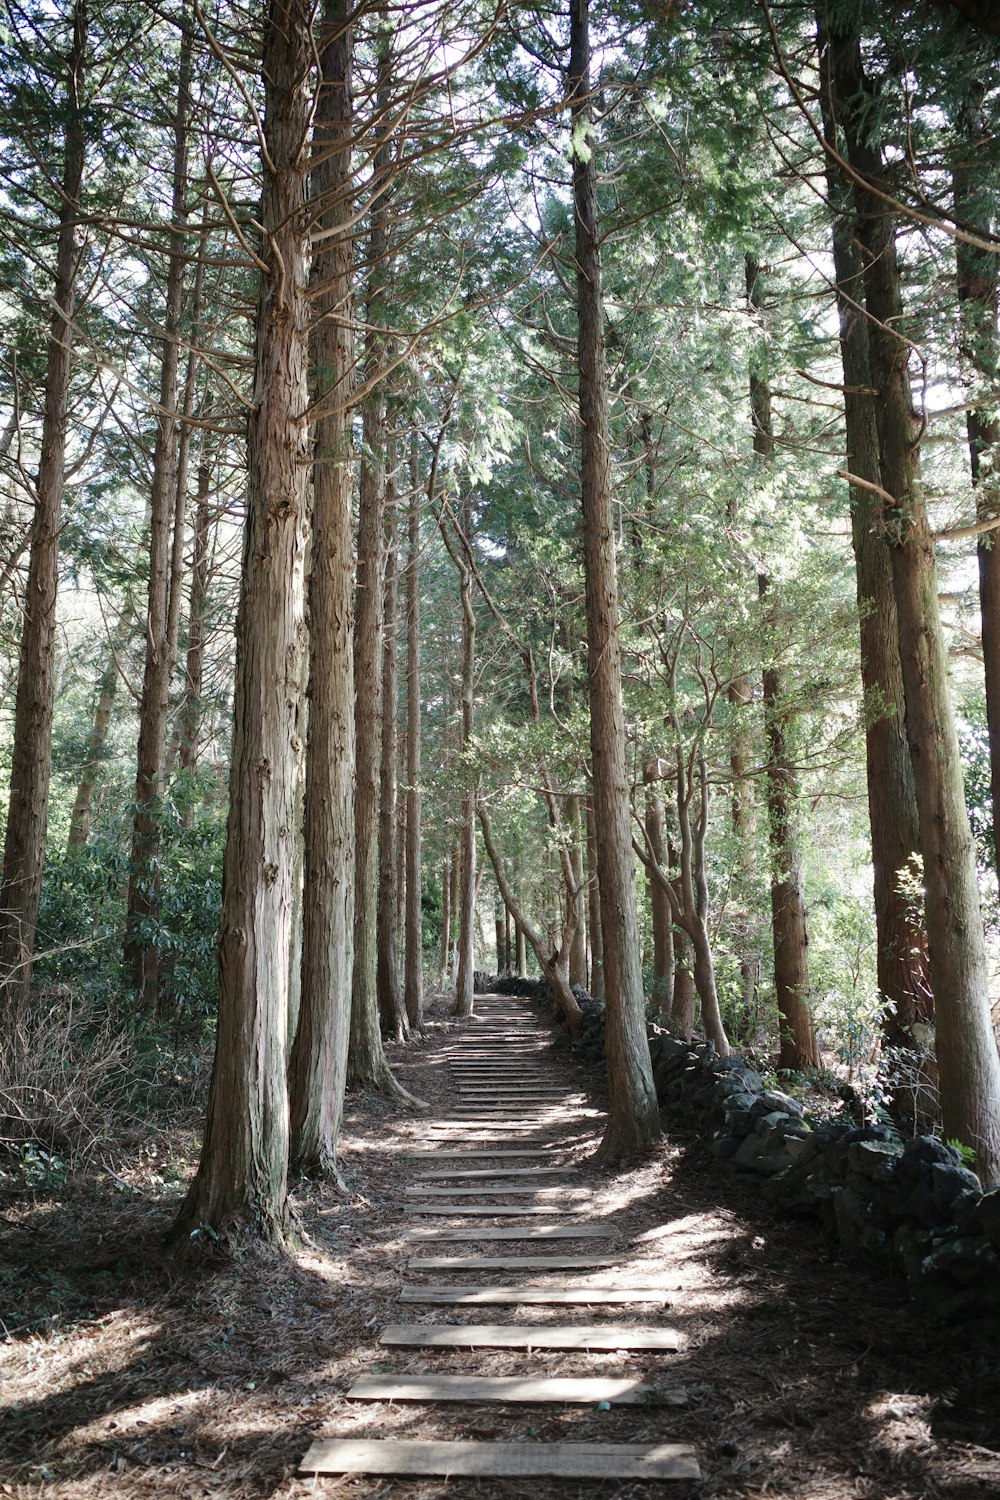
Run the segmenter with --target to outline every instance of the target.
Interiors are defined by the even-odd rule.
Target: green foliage
[[[142,935],[160,952],[169,1009],[193,1018],[213,1015],[217,993],[216,942],[220,905],[224,810],[217,802],[204,800],[216,790],[208,781],[176,779],[162,808],[164,835],[159,870],[159,915]],[[39,976],[43,981],[87,986],[99,993],[114,994],[122,980],[116,969],[124,921],[130,824],[102,815],[86,846],[52,852],[48,861],[39,920]],[[190,826],[185,825],[184,810],[193,802],[198,811]]]

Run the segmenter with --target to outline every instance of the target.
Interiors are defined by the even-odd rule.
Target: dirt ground
[[[653,1160],[615,1177],[586,1164],[600,1131],[600,1093],[592,1092],[595,1113],[582,1121],[575,1150],[598,1215],[614,1219],[631,1248],[612,1277],[621,1285],[666,1285],[671,1300],[663,1312],[611,1307],[574,1310],[582,1321],[662,1322],[683,1335],[678,1354],[394,1350],[378,1347],[378,1331],[391,1321],[482,1321],[479,1310],[401,1307],[396,1300],[405,1267],[403,1189],[413,1169],[397,1148],[424,1138],[423,1119],[376,1098],[350,1099],[342,1155],[352,1196],[308,1184],[295,1197],[309,1243],[294,1259],[250,1258],[182,1268],[163,1254],[159,1245],[196,1158],[193,1132],[146,1143],[49,1197],[4,1207],[0,1244],[0,1494],[19,1497],[215,1500],[469,1496],[493,1500],[525,1493],[522,1481],[296,1478],[296,1464],[314,1436],[691,1442],[702,1460],[703,1483],[532,1481],[533,1500],[581,1495],[747,1497],[786,1494],[801,1500],[959,1500],[1000,1495],[1000,1329],[980,1326],[939,1326],[909,1306],[902,1283],[874,1268],[841,1261],[811,1222],[778,1223],[753,1191],[706,1163],[693,1142],[668,1137]],[[359,1372],[640,1375],[682,1395],[682,1407],[575,1408],[393,1405],[373,1407],[346,1402],[343,1394]],[[424,1041],[392,1050],[401,1081],[439,1112],[454,1098],[439,1053],[450,1032],[440,1007]],[[565,1048],[552,1046],[552,1076],[577,1088],[586,1077]],[[566,1322],[568,1308],[519,1308],[510,1321]],[[538,1248],[504,1244],[512,1255]]]

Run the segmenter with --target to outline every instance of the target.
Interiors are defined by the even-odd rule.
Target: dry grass
[[[110,1142],[121,1128],[135,1084],[135,1060],[129,1038],[114,1020],[76,1001],[67,986],[55,986],[15,1006],[0,1005],[0,1145],[10,1147],[36,1146],[79,1167],[100,1144]]]
[[[165,1259],[158,1246],[195,1159],[195,1137],[179,1129],[107,1175],[96,1163],[58,1195],[7,1205],[0,1248],[4,1341],[0,1346],[0,1493],[17,1498],[146,1500],[305,1500],[306,1496],[501,1499],[525,1492],[514,1481],[298,1480],[294,1465],[314,1435],[694,1442],[703,1456],[704,1484],[665,1489],[680,1500],[789,1494],[799,1500],[966,1500],[1000,1493],[1000,1368],[995,1330],[937,1328],[911,1310],[897,1281],[833,1260],[814,1226],[774,1224],[750,1191],[731,1183],[670,1140],[653,1159],[617,1177],[585,1169],[598,1212],[615,1217],[630,1247],[614,1281],[667,1285],[668,1309],[579,1309],[586,1321],[659,1321],[683,1331],[678,1355],[387,1350],[377,1344],[379,1329],[390,1321],[480,1321],[481,1309],[402,1307],[395,1301],[404,1270],[402,1190],[412,1170],[397,1147],[428,1135],[422,1117],[402,1115],[379,1098],[352,1099],[343,1149],[351,1199],[308,1184],[296,1200],[311,1241],[294,1259],[254,1259],[191,1270]],[[352,1405],[343,1395],[358,1372],[629,1374],[685,1387],[691,1400],[681,1411]],[[402,1079],[438,1109],[450,1108],[452,1093],[439,1058],[441,1025],[422,1044],[396,1050]],[[586,1495],[647,1496],[665,1486],[533,1482],[533,1500]],[[490,1321],[563,1322],[568,1309],[490,1309]],[[551,1053],[552,1075],[579,1086],[579,1066],[563,1051]],[[583,1163],[595,1138],[592,1117],[577,1122],[575,1154]]]

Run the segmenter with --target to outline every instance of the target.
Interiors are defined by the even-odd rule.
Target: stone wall
[[[650,1048],[658,1099],[668,1113],[702,1131],[716,1160],[763,1179],[762,1196],[781,1212],[819,1216],[827,1233],[850,1252],[865,1252],[892,1263],[904,1274],[914,1297],[943,1316],[1000,1310],[1000,1188],[985,1193],[977,1176],[963,1165],[958,1151],[927,1135],[901,1142],[887,1126],[858,1127],[845,1122],[810,1122],[798,1100],[766,1086],[760,1075],[739,1058],[718,1059],[711,1043],[692,1046],[658,1028],[649,1027]]]
[[[903,1142],[886,1126],[858,1127],[848,1122],[810,1120],[799,1101],[767,1085],[758,1073],[738,1057],[718,1058],[711,1043],[691,1045],[652,1024],[647,1033],[660,1108],[682,1125],[697,1130],[713,1157],[731,1170],[761,1179],[761,1194],[778,1212],[819,1218],[826,1233],[848,1252],[869,1254],[900,1269],[917,1301],[941,1317],[1000,1313],[1000,1187],[985,1193],[977,1176],[963,1166],[960,1154],[930,1135]],[[584,1062],[604,1066],[603,1016],[588,1015],[573,1049]]]

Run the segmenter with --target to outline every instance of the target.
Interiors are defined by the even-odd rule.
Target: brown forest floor
[[[395,1300],[404,1268],[402,1191],[411,1168],[392,1147],[420,1136],[419,1121],[374,1098],[351,1099],[342,1154],[354,1197],[345,1202],[322,1187],[306,1187],[295,1199],[311,1243],[293,1260],[256,1260],[183,1270],[162,1255],[158,1243],[195,1160],[195,1137],[180,1133],[75,1183],[52,1199],[6,1208],[0,1236],[0,1495],[81,1500],[102,1496],[301,1500],[305,1497],[514,1497],[524,1486],[510,1480],[296,1479],[295,1465],[314,1435],[598,1441],[688,1441],[698,1445],[703,1484],[532,1482],[533,1500],[580,1495],[754,1497],[783,1493],[805,1500],[951,1500],[1000,1495],[1000,1329],[935,1325],[909,1305],[902,1283],[876,1269],[840,1261],[812,1223],[777,1223],[749,1186],[734,1183],[675,1136],[648,1163],[618,1176],[589,1174],[597,1209],[631,1233],[633,1254],[615,1274],[623,1284],[667,1284],[672,1304],[657,1320],[683,1331],[681,1353],[654,1355],[385,1350],[376,1344],[380,1327],[393,1321],[445,1321],[455,1310],[400,1307]],[[352,1405],[342,1395],[359,1372],[379,1371],[647,1375],[684,1387],[691,1399],[685,1410]],[[401,1080],[438,1110],[452,1098],[438,1052],[447,1031],[439,1024],[418,1044],[394,1050]],[[647,1309],[519,1309],[511,1321],[650,1321]],[[579,1087],[580,1066],[565,1050],[554,1050],[553,1075]]]

